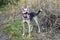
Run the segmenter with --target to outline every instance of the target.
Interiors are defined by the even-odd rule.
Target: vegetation
[[[60,0],[0,0],[0,34],[1,34],[0,37],[1,37],[0,40],[3,40],[1,38],[3,38],[4,39],[3,37],[4,36],[5,37],[5,40],[59,40],[60,39]],[[37,10],[39,10],[41,8],[44,10],[42,12],[40,15],[38,15],[39,23],[41,28],[41,34],[39,34],[36,32],[37,31],[37,28],[33,20],[33,26],[34,26],[34,29],[33,29],[32,36],[30,38],[28,38],[28,33],[27,33],[28,28],[26,24],[26,35],[24,37],[22,37],[22,33],[23,31],[22,31],[22,19],[21,18],[23,18],[21,17],[22,15],[21,14],[22,12],[21,12],[22,10],[21,9],[22,7],[25,7],[28,6],[30,10],[30,11],[34,11],[37,12]],[[4,32],[1,34],[1,31]],[[3,33],[4,33],[5,35],[3,35]],[[3,36],[1,36],[2,34]]]
[[[20,0],[0,0],[0,10],[8,10],[9,9],[10,10],[12,6],[18,6],[18,2],[20,2]]]

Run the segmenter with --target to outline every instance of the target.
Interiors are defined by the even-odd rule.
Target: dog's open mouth
[[[24,16],[24,18],[27,18],[27,16]]]

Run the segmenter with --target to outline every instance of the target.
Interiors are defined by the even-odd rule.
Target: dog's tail
[[[42,9],[41,9],[35,14],[38,15],[41,11],[42,13]]]

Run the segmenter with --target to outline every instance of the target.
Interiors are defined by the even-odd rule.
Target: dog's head
[[[24,14],[28,14],[29,12],[28,8],[23,8],[22,13]]]

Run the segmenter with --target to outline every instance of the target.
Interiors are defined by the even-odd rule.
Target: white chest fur
[[[29,15],[28,14],[24,14],[23,17],[24,20],[29,20]]]

